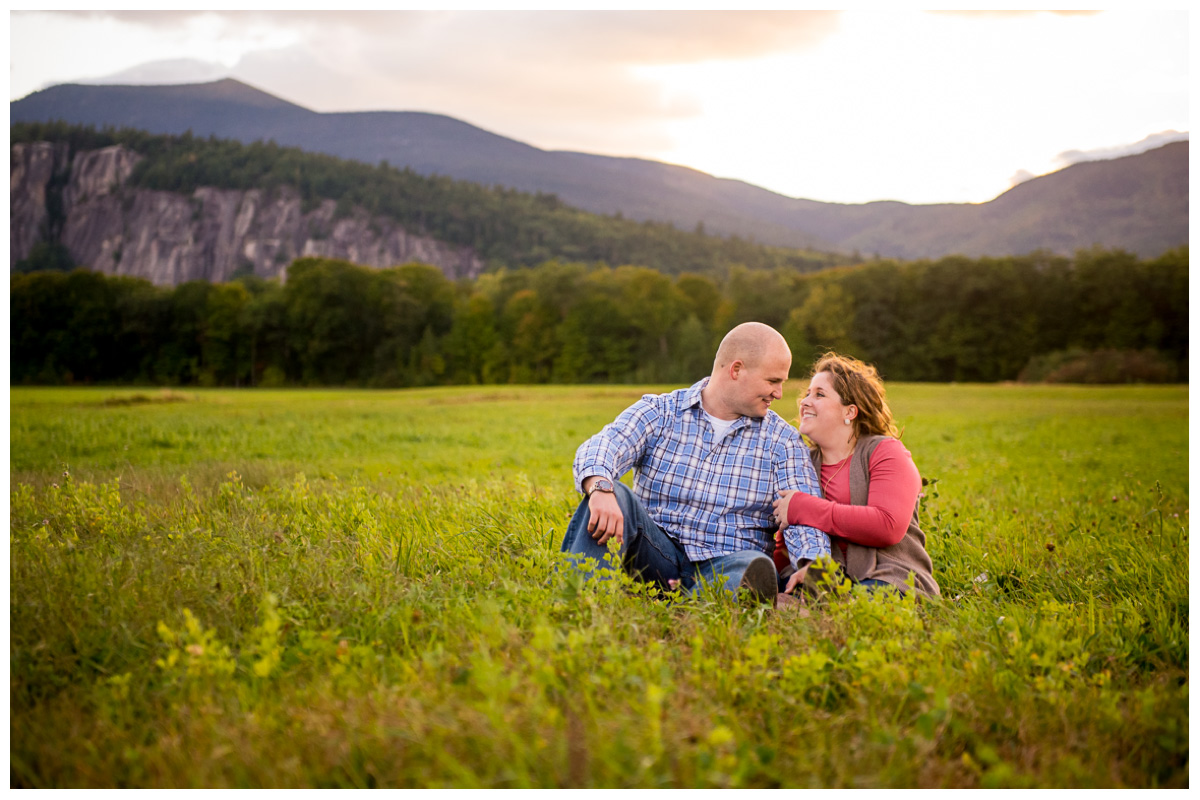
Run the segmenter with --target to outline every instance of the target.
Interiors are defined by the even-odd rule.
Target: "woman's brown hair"
[[[853,422],[855,438],[860,438],[866,435],[881,435],[899,438],[901,434],[893,419],[891,410],[887,403],[884,384],[875,367],[852,357],[843,356],[831,351],[824,354],[813,365],[810,377],[822,372],[827,372],[832,376],[834,388],[844,405],[855,405],[859,411]]]

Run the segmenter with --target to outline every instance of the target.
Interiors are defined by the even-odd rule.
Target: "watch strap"
[[[589,498],[597,491],[612,493],[616,492],[612,481],[606,478],[597,477],[593,482],[591,487],[587,490],[586,495]]]

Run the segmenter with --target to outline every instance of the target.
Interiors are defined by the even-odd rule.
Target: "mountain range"
[[[689,168],[647,160],[542,150],[443,115],[406,111],[321,113],[298,106],[230,78],[206,84],[139,86],[59,85],[10,103],[10,123],[61,121],[77,124],[134,128],[155,133],[209,135],[248,142],[263,140],[372,164],[381,162],[486,185],[553,194],[566,204],[591,212],[667,222],[687,230],[701,226],[710,234],[735,235],[766,244],[868,254],[900,259],[934,258],[954,253],[970,256],[1020,254],[1040,249],[1068,255],[1087,247],[1120,248],[1147,258],[1188,242],[1189,144],[1183,140],[1134,156],[1082,163],[1022,183],[988,203],[913,205],[897,202],[838,204],[786,197],[741,181],[722,179]]]

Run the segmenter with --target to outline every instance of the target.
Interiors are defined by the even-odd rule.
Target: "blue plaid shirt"
[[[692,562],[746,550],[773,552],[775,527],[770,518],[777,491],[796,489],[819,497],[817,476],[797,430],[771,410],[764,418],[740,417],[719,442],[701,406],[701,391],[708,383],[707,377],[691,387],[660,395],[645,395],[578,448],[574,462],[575,486],[582,492],[582,481],[592,475],[614,480],[634,468],[634,490],[653,519],[673,539],[678,541]],[[792,525],[783,532],[791,559],[814,558],[830,552],[830,538],[818,529]]]

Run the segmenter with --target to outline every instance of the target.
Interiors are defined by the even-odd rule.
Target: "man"
[[[818,495],[818,482],[808,454],[796,430],[769,408],[780,397],[791,366],[791,353],[783,337],[770,326],[753,322],[739,325],[727,334],[717,351],[711,376],[688,388],[661,395],[646,395],[579,447],[574,462],[575,484],[585,497],[567,529],[562,551],[603,561],[610,538],[618,544],[623,568],[640,579],[692,591],[700,579],[736,593],[741,587],[773,605],[780,587],[772,556],[777,525],[772,518],[772,502],[779,490],[795,489]],[[794,525],[783,532],[791,559],[812,559],[829,552],[829,538],[818,530]],[[630,468],[635,470],[633,492],[617,481]]]

